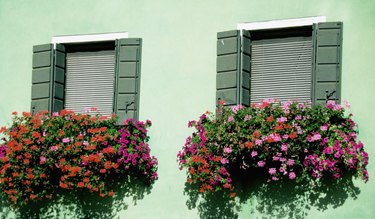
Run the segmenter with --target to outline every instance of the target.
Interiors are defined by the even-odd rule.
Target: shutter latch
[[[134,100],[132,101],[126,101],[125,104],[125,112],[127,115],[128,111],[128,107],[133,104],[134,104]]]
[[[327,103],[330,97],[333,96],[334,93],[336,93],[336,90],[333,90],[330,94],[328,89],[327,91],[326,89],[326,103]]]

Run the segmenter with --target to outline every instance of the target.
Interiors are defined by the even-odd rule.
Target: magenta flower
[[[286,152],[287,152],[288,148],[288,145],[284,143],[283,145],[282,143],[281,150],[281,151]]]
[[[273,175],[276,174],[276,168],[269,168],[269,172],[268,170],[269,174]]]
[[[265,161],[258,161],[257,164],[258,167],[264,167],[266,163]]]
[[[259,154],[255,151],[252,151],[251,156],[254,157],[258,155]]]
[[[285,163],[289,166],[290,166],[294,165],[295,161],[292,159],[287,159],[289,160]]]
[[[294,172],[290,172],[289,174],[289,178],[290,180],[294,180],[296,178],[296,174]]]

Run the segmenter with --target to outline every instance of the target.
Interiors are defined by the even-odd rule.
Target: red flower
[[[255,138],[259,138],[260,136],[260,132],[257,130],[256,129],[253,133],[253,137]]]
[[[266,122],[272,122],[274,118],[272,117],[274,116],[270,116],[266,118]]]
[[[106,173],[106,169],[100,169],[100,173],[104,173],[102,174]]]
[[[298,136],[297,135],[295,132],[293,132],[289,134],[289,138],[294,139]]]
[[[253,143],[248,141],[248,142],[245,143],[245,146],[249,149],[253,148],[254,144]]]
[[[64,188],[68,188],[68,185],[64,183],[60,182],[59,186],[61,186],[59,187],[66,189]]]
[[[80,188],[83,188],[84,186],[84,182],[80,182],[76,185]]]
[[[115,194],[114,193],[113,191],[109,191],[108,194],[109,197],[111,197]]]

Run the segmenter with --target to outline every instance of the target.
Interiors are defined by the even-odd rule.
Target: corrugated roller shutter
[[[100,114],[105,115],[111,115],[113,112],[114,78],[115,68],[115,50],[109,51],[81,52],[67,53],[66,58],[66,88],[65,92],[66,96],[65,103],[65,108],[72,110],[77,113],[86,113],[89,108],[95,107]],[[96,115],[96,112],[91,113]]]
[[[251,82],[251,102],[255,103],[267,98],[277,98],[278,101],[294,100],[303,101],[311,100],[312,66],[312,37],[289,37],[287,38],[283,38],[267,39],[252,41]]]

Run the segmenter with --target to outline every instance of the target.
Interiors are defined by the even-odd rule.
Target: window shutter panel
[[[217,64],[216,71],[217,69],[216,88],[216,99],[225,101],[225,105],[236,105],[241,104],[249,107],[249,93],[250,61],[250,35],[249,31],[243,31],[243,36],[241,36],[241,31],[237,30],[230,31],[220,32],[217,35]]]
[[[341,102],[341,68],[342,46],[342,40],[343,22],[327,22],[325,23],[319,23],[314,25],[314,44],[313,76],[313,104],[318,104],[325,103],[327,94],[333,94],[329,99],[334,100],[339,103]]]
[[[57,111],[61,110],[63,106],[64,92],[64,84],[65,62],[65,51],[63,45],[57,45],[57,49],[55,51],[52,44],[44,44],[42,45],[37,45],[33,47],[32,77],[31,113],[35,114],[43,110],[47,110],[48,112]]]
[[[53,105],[52,111],[55,112],[59,112],[64,108],[65,88],[65,81],[66,61],[66,57],[65,46],[61,44],[56,44],[54,65],[53,90],[53,100],[52,107]]]
[[[125,119],[132,118],[138,121],[139,115],[139,106],[140,84],[141,62],[141,55],[142,39],[138,38],[127,38],[125,39],[120,39],[116,41],[116,65],[115,80],[114,111],[119,118],[118,123],[122,124]]]

